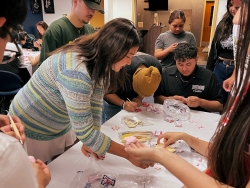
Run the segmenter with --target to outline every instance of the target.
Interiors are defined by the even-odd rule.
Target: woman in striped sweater
[[[54,156],[64,152],[65,148],[73,144],[75,140],[75,135],[83,143],[82,152],[88,157],[90,152],[97,159],[103,159],[106,152],[126,158],[135,165],[144,168],[148,167],[126,153],[123,146],[113,141],[107,136],[100,132],[103,97],[105,93],[115,91],[118,84],[123,86],[126,80],[126,76],[124,66],[131,63],[132,57],[138,50],[142,42],[137,30],[129,20],[122,18],[117,18],[104,25],[98,32],[80,37],[73,42],[62,47],[53,52],[49,58],[45,60],[29,81],[19,92],[15,97],[10,107],[10,114],[18,116],[23,122],[27,139],[25,146],[28,154],[47,162]]]

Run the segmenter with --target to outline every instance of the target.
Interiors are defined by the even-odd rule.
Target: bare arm
[[[142,147],[140,143],[135,143],[137,144],[130,144],[125,150],[136,158],[141,161],[148,162],[156,162],[161,164],[170,172],[175,176],[181,181],[182,181],[185,186],[189,188],[233,188],[229,186],[221,183],[217,181],[213,178],[205,174],[183,159],[177,155],[173,153],[171,153],[164,149],[151,148],[143,146]],[[250,183],[248,183],[247,188],[250,188],[248,187]]]
[[[217,181],[213,178],[207,175],[200,171],[189,163],[184,160],[177,155],[174,154],[167,151],[166,150],[163,154],[161,151],[157,152],[156,153],[158,159],[159,157],[159,162],[181,181],[189,188],[201,188],[199,187],[206,188],[230,188],[232,187],[221,183]]]
[[[122,109],[123,103],[124,102],[125,102],[124,105],[124,110],[128,111],[133,112],[135,111],[137,107],[137,103],[135,102],[125,101],[115,94],[107,94],[103,97],[107,100],[115,105],[120,106]]]
[[[115,105],[120,106],[122,109],[122,105],[124,101],[124,100],[120,98],[115,94],[106,94],[104,97],[104,98]]]
[[[174,51],[177,45],[177,43],[175,43],[173,44],[167,48],[165,49],[156,49],[154,55],[158,60],[164,59],[166,57],[172,52]]]
[[[161,139],[164,139],[164,145],[167,146],[179,140],[184,140],[188,145],[194,149],[199,153],[204,156],[207,157],[208,153],[208,145],[209,143],[205,141],[199,139],[183,132],[167,132],[159,136],[157,142],[159,143]]]
[[[122,157],[128,160],[133,164],[138,167],[143,168],[148,168],[148,165],[144,163],[142,163],[132,156],[128,154],[125,150],[125,147],[124,146],[113,141],[111,141],[110,148],[109,146],[108,153],[118,156]]]
[[[208,111],[215,112],[220,112],[222,110],[223,106],[220,102],[216,101],[211,101],[204,99],[199,99],[201,100],[200,107],[201,107]]]

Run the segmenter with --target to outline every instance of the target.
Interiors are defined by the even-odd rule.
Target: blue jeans
[[[119,112],[121,111],[121,107],[116,105],[111,104],[107,103],[104,99],[103,103],[102,116],[102,124],[109,120],[111,118]]]
[[[232,74],[234,70],[234,66],[232,66],[224,65],[222,60],[218,59],[217,58],[215,66],[214,71],[213,71],[217,78],[219,84],[221,88],[221,93],[223,100],[223,105],[225,104],[228,98],[229,94],[229,92],[227,92],[223,89],[222,85],[223,87],[223,81],[230,77]]]

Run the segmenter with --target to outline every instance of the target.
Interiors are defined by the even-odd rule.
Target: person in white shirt
[[[1,171],[0,176],[0,187],[17,188],[17,187],[34,188],[43,188],[47,186],[51,178],[50,172],[47,166],[43,162],[39,160],[35,160],[31,163],[29,159],[22,146],[17,139],[13,138],[15,135],[10,125],[10,121],[8,115],[0,115],[0,167]],[[11,30],[16,26],[24,21],[26,17],[27,11],[27,0],[9,0],[7,1],[2,1],[0,8],[0,59],[2,61],[7,41],[8,43],[11,39]],[[25,141],[24,127],[18,117],[12,117],[20,133],[22,141]]]

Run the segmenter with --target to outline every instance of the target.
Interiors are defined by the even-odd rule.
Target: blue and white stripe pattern
[[[79,140],[80,140],[88,147],[99,155],[103,155],[110,147],[110,138],[100,132],[101,118],[104,91],[103,87],[98,85],[94,89],[95,81],[90,76],[87,70],[86,65],[82,59],[77,58],[77,53],[69,52],[65,53],[61,52],[53,55],[48,58],[33,75],[31,79],[18,93],[15,97],[10,107],[10,114],[18,116],[22,121],[25,127],[26,137],[37,140],[51,140],[63,135],[73,128]]]

